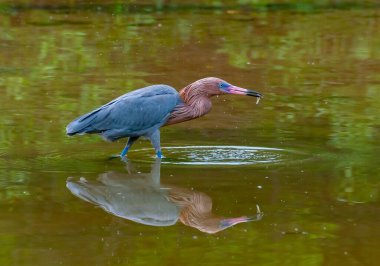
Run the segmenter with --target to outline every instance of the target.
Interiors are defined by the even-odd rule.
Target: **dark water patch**
[[[108,160],[108,154],[101,152],[89,152],[85,153],[65,152],[65,155],[61,152],[53,152],[37,155],[32,155],[27,153],[22,156],[3,152],[0,151],[0,170],[8,171],[11,170],[36,172],[34,171],[42,172],[61,173],[59,172],[82,173],[92,173],[100,171],[105,171],[110,167],[119,170],[123,170],[125,166],[125,163],[118,159],[111,161]]]
[[[48,21],[33,21],[28,23],[29,25],[38,26],[52,26],[69,25],[73,25],[71,26],[80,25],[87,25],[91,23],[86,21],[72,20],[50,20]]]
[[[0,74],[4,75],[11,74],[24,74],[28,72],[30,70],[18,68],[7,67],[5,66],[0,66]],[[2,43],[0,46],[8,47],[7,46],[9,45]]]

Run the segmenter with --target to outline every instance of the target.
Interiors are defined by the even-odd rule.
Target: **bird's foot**
[[[162,154],[162,152],[161,151],[157,151],[156,154],[157,158],[161,159],[166,157]]]

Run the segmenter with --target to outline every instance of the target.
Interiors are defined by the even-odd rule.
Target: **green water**
[[[171,2],[142,3],[67,1],[7,1],[0,5],[0,265],[330,265],[377,265],[380,258],[380,171],[380,8],[375,1],[323,1],[300,4],[295,1],[277,1],[276,5],[263,1],[223,1]],[[263,92],[264,97],[258,106],[251,97],[225,96],[213,99],[213,110],[206,117],[161,129],[161,141],[166,158],[158,166],[159,177],[150,175],[154,152],[147,141],[138,141],[129,154],[129,166],[118,160],[107,161],[107,156],[121,151],[125,142],[107,143],[97,136],[66,137],[64,126],[74,118],[128,91],[151,84],[164,83],[179,89],[204,76],[217,76],[239,86]],[[171,226],[151,226],[118,217],[73,195],[66,185],[66,179],[94,182],[112,172],[125,179],[126,187],[141,196],[124,201],[122,205],[139,204],[143,198],[148,207],[168,198],[167,194],[177,190],[186,195],[200,195],[208,207],[200,221],[210,218],[256,217],[256,204],[264,214],[260,220],[237,224],[213,234],[178,220]],[[185,207],[169,205],[183,214]],[[191,201],[187,206],[201,206]]]

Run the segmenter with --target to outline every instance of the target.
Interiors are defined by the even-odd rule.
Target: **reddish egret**
[[[79,117],[70,123],[66,128],[67,135],[99,133],[106,141],[114,141],[125,137],[129,137],[128,142],[119,157],[123,158],[136,140],[142,136],[148,138],[151,142],[155,150],[157,157],[161,158],[162,154],[160,144],[160,127],[190,120],[200,117],[208,113],[211,109],[212,105],[210,97],[217,95],[228,94],[234,94],[252,96],[257,97],[257,104],[262,95],[258,92],[249,90],[232,85],[221,79],[213,77],[208,77],[194,82],[182,89],[179,93],[173,88],[167,85],[154,85],[135,90],[125,94],[98,108],[90,112]]]

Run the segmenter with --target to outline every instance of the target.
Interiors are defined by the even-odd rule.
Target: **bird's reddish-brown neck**
[[[208,99],[209,97],[206,90],[205,89],[201,87],[195,88],[198,85],[193,83],[194,84],[191,84],[182,89],[179,93],[182,100],[187,104],[191,106],[192,106],[196,105],[199,100],[202,99],[206,98]]]
[[[178,123],[194,119],[204,115],[208,113],[211,109],[212,105],[207,92],[201,88],[194,88],[195,84],[194,83],[187,86],[179,92],[181,98],[183,102],[175,107],[170,116],[170,117],[165,125],[169,125]]]

